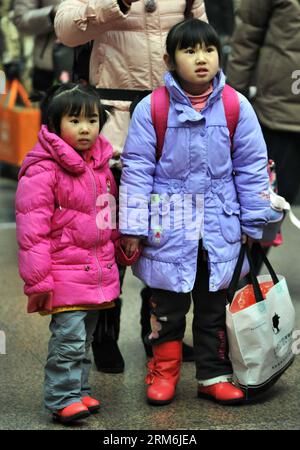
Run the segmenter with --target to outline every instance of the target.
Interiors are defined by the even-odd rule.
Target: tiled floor
[[[146,361],[140,337],[139,316],[140,302],[139,291],[143,285],[127,271],[124,287],[120,345],[126,364],[125,373],[115,375],[99,373],[93,366],[90,379],[94,394],[102,400],[102,407],[100,413],[72,426],[71,429],[94,430],[135,430],[142,429],[153,430],[246,429],[275,430],[279,429],[300,430],[300,390],[299,386],[300,356],[296,356],[294,363],[262,401],[248,405],[232,407],[223,407],[209,401],[196,398],[195,370],[192,362],[183,364],[181,378],[177,391],[176,400],[170,405],[163,407],[150,407],[145,401],[145,388],[143,383]],[[6,336],[6,354],[0,354],[0,429],[20,430],[37,429],[57,430],[64,427],[52,422],[49,413],[43,408],[43,368],[47,354],[48,328],[49,318],[26,314],[26,299],[22,292],[22,283],[18,275],[17,262],[17,250],[14,225],[9,223],[14,215],[12,204],[14,193],[14,182],[4,183],[8,187],[4,189],[0,180],[0,215],[3,225],[0,229],[0,281],[1,291],[0,314],[0,330],[4,331]],[[296,328],[300,329],[300,286],[299,265],[300,234],[286,218],[283,231],[285,239],[284,246],[271,251],[271,259],[277,271],[286,275],[291,294],[297,311],[297,324]],[[185,341],[191,343],[191,314],[189,314]],[[300,218],[300,207],[296,207],[295,212]]]

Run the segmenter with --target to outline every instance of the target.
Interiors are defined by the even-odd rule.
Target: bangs
[[[91,117],[96,111],[98,114],[99,106],[99,102],[95,96],[88,95],[84,95],[78,90],[70,91],[66,91],[54,98],[53,103],[53,109],[57,109],[61,114],[62,116],[66,115],[71,116],[78,116],[82,114],[86,117]]]
[[[190,25],[186,27],[182,27],[178,32],[179,36],[177,49],[184,49],[190,47],[194,47],[200,43],[204,43],[206,46],[213,45],[218,48],[218,41],[219,41],[218,37],[214,31],[210,26],[206,26],[207,24],[198,20],[193,20]]]
[[[72,83],[68,83],[53,88],[54,92],[50,92],[44,106],[45,122],[48,127],[48,129],[53,131],[60,136],[60,127],[62,116],[72,116],[79,117],[81,114],[85,117],[91,118],[96,113],[98,114],[99,118],[100,131],[106,122],[108,117],[105,109],[101,103],[97,92],[95,88],[89,85],[85,86]]]
[[[206,47],[211,45],[215,46],[218,52],[220,61],[221,61],[221,45],[220,40],[214,28],[207,23],[198,19],[190,19],[179,23],[171,29],[168,35],[166,43],[166,49],[174,64],[175,61],[175,53],[177,49],[179,50],[191,47],[194,47],[198,44],[205,44]]]

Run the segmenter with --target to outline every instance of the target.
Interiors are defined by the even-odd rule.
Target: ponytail
[[[192,8],[193,6],[194,0],[186,0],[186,7],[184,13],[184,14],[185,19],[188,19],[193,18]]]

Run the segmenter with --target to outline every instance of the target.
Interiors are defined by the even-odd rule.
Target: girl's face
[[[92,147],[96,140],[99,134],[100,125],[99,122],[99,115],[96,105],[94,111],[91,116],[87,117],[81,112],[79,116],[71,115],[66,115],[62,117],[61,122],[61,133],[60,135],[63,140],[77,151],[82,152],[88,150]]]
[[[204,44],[198,44],[194,47],[190,47],[176,50],[175,55],[176,68],[175,69],[181,85],[185,91],[193,95],[200,95],[208,89],[211,82],[219,70],[219,55],[216,47],[212,45],[207,46]]]

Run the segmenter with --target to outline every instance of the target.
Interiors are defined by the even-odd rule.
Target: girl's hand
[[[43,293],[37,293],[29,295],[28,299],[27,312],[30,313],[42,311],[46,311],[51,312],[52,310],[52,305],[53,293],[51,292],[45,292]]]
[[[138,250],[141,238],[139,237],[127,236],[125,236],[121,238],[121,244],[124,250],[127,257],[129,258]]]

